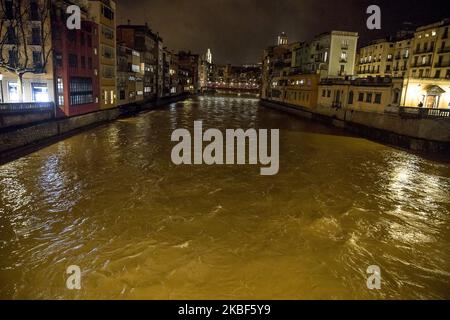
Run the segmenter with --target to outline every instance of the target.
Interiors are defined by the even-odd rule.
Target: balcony
[[[438,50],[438,54],[450,53],[450,46],[448,47],[442,47]]]
[[[429,47],[431,48],[424,48],[420,49],[420,48],[415,50],[414,53],[415,54],[419,54],[430,53],[434,52],[434,46]]]
[[[413,63],[412,62],[411,67],[431,67],[432,64],[430,60],[429,62],[421,63],[422,62]]]
[[[446,61],[448,62],[438,62],[434,64],[434,68],[443,68],[450,67],[450,61]]]

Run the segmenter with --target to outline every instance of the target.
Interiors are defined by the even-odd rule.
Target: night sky
[[[420,25],[434,22],[446,17],[450,17],[450,1],[439,0],[406,1],[402,0],[246,0],[119,0],[119,23],[126,23],[129,18],[133,24],[141,24],[147,21],[152,29],[159,32],[168,48],[175,50],[191,50],[196,53],[204,53],[208,47],[212,49],[214,63],[227,63],[238,64],[259,62],[263,48],[275,43],[277,35],[283,31],[287,33],[290,41],[309,40],[316,34],[334,29],[337,30],[356,31],[360,33],[360,43],[365,43],[372,39],[382,37],[396,31],[404,20]],[[367,31],[366,24],[367,16],[366,9],[371,4],[378,4],[382,10],[382,31]]]

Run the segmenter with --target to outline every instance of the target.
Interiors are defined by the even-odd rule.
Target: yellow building
[[[369,45],[361,48],[359,52],[359,57],[357,69],[358,76],[363,77],[374,76],[378,76],[382,77],[387,76],[393,76],[393,64],[395,49],[395,43],[391,41],[384,39],[380,39],[373,42]]]
[[[297,106],[307,108],[313,108],[316,106],[318,90],[319,78],[319,74],[301,74],[299,75],[286,76],[278,77],[274,77],[270,85],[269,95],[267,99],[274,101],[288,104],[293,106]]]
[[[439,22],[418,28],[414,36],[412,46],[414,50],[410,65],[409,77],[405,82],[402,99],[402,105],[409,107],[422,107],[436,109],[450,109],[450,36],[449,32],[450,18]]]
[[[100,67],[99,80],[100,78],[100,108],[104,109],[116,107],[117,103],[117,89],[116,76],[117,72],[116,67],[116,4],[115,0],[90,0],[91,6],[90,11],[95,21],[99,26],[99,47],[96,53],[99,55]]]
[[[330,79],[326,79],[322,80],[319,86],[319,91],[317,104],[319,108],[330,108],[352,110],[381,113],[385,112],[387,108],[400,106],[403,79],[394,79],[386,77],[387,78],[357,79],[352,81],[348,80]]]
[[[411,36],[406,37],[406,38],[396,41],[394,47],[394,57],[393,70],[392,77],[404,77],[408,75],[409,67],[409,61],[411,54],[411,52],[413,37]]]

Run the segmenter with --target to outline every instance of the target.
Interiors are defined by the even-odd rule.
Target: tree
[[[23,78],[26,73],[39,74],[44,74],[52,54],[50,16],[51,0],[0,0],[0,11],[4,13],[0,18],[0,68],[17,75],[18,81],[18,91],[19,101],[23,102]]]

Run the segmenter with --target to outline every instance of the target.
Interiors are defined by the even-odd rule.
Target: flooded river
[[[29,299],[300,299],[362,299],[450,298],[450,165],[425,159],[407,152],[348,135],[341,131],[259,106],[259,100],[235,97],[200,97],[99,127],[74,136],[0,167],[0,298]],[[187,128],[192,131],[194,120],[202,120],[205,128],[280,128],[280,172],[274,176],[260,176],[260,166],[175,166],[171,161],[171,134],[174,129]],[[81,268],[81,290],[68,290],[66,268],[75,264]],[[381,268],[381,290],[368,290],[366,269],[373,264]]]

